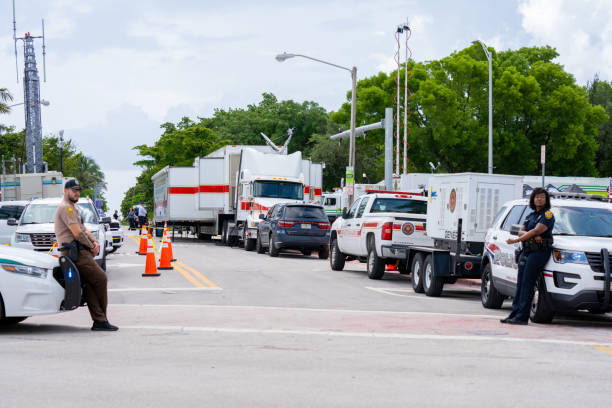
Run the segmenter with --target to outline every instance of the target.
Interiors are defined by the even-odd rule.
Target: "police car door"
[[[352,248],[354,248],[354,245],[352,241],[356,237],[355,221],[355,217],[359,204],[361,200],[357,199],[353,204],[345,217],[343,217],[340,223],[340,227],[337,232],[338,232],[338,244],[341,252],[346,253],[353,255]]]
[[[518,265],[515,260],[515,249],[520,248],[520,244],[507,244],[506,241],[510,238],[516,238],[516,236],[511,235],[510,232],[512,225],[521,224],[526,216],[531,211],[526,204],[513,205],[502,224],[500,229],[494,232],[492,239],[499,248],[494,261],[494,267],[496,270],[495,277],[503,280],[502,285],[506,286],[507,291],[513,292],[517,282],[517,275]]]

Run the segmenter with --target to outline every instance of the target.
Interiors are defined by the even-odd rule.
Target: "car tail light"
[[[331,225],[330,224],[326,222],[321,222],[323,223],[318,223],[318,227],[321,229],[330,229],[331,227]]]
[[[392,222],[388,222],[383,224],[382,228],[382,232],[381,239],[384,240],[388,241],[392,240],[393,224]]]
[[[278,226],[284,228],[290,228],[294,226],[295,224],[294,222],[283,220],[279,220],[278,222]]]

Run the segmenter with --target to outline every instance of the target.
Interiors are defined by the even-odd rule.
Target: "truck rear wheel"
[[[368,257],[367,262],[367,271],[369,279],[379,280],[383,278],[385,270],[385,263],[384,259],[379,258],[377,254],[374,242],[372,241],[369,247]]]
[[[332,270],[336,271],[340,271],[344,269],[346,259],[345,255],[341,252],[338,246],[337,239],[333,238],[330,244],[330,265]]]
[[[504,300],[504,296],[498,292],[494,285],[492,277],[492,268],[490,263],[487,263],[483,270],[481,278],[481,299],[482,303],[485,308],[493,309],[497,309],[501,308]]]
[[[422,281],[423,277],[422,273],[423,271],[423,256],[420,254],[416,254],[413,259],[411,268],[412,274],[411,281],[412,279],[412,287],[415,293],[423,293],[423,285]]]
[[[530,313],[530,319],[535,323],[551,323],[554,317],[554,313],[548,301],[544,277],[541,275],[537,281],[531,308]]]
[[[436,297],[440,296],[443,290],[444,282],[443,278],[434,276],[433,269],[433,265],[432,256],[428,255],[425,259],[423,266],[422,278],[424,293],[428,296],[432,297]]]
[[[223,245],[227,245],[228,243],[229,228],[228,221],[226,220],[224,220],[222,226],[221,241]]]

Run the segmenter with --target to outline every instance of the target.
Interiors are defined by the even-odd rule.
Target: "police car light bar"
[[[384,194],[402,194],[406,195],[423,196],[423,192],[421,191],[416,192],[400,191],[396,191],[378,190],[368,189],[364,191],[369,194],[373,193]]]

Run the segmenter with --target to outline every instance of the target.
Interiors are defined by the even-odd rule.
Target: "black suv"
[[[289,249],[300,250],[304,255],[309,256],[313,250],[317,250],[320,259],[327,259],[329,254],[329,246],[330,224],[322,206],[306,204],[278,204],[269,209],[267,215],[260,215],[261,221],[258,227],[258,235],[256,245],[257,252],[261,254],[269,247],[269,256],[276,257],[282,249]]]

